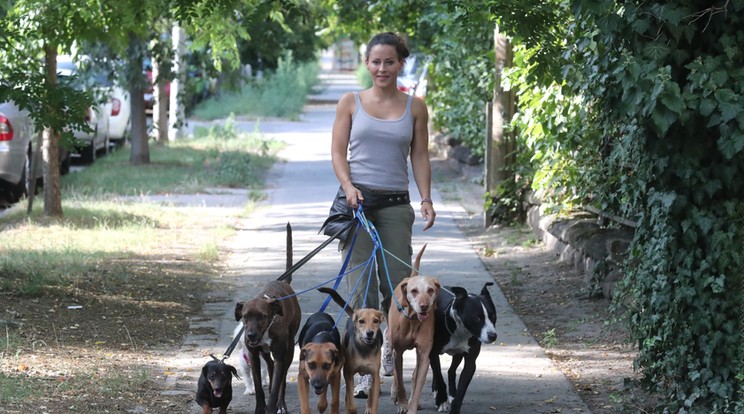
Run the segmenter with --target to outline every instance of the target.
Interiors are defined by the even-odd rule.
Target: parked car
[[[144,95],[146,114],[152,114],[154,103],[154,82],[152,70],[152,62],[150,58],[146,58],[143,63],[143,73],[145,74],[147,83],[145,88]],[[169,106],[170,88],[171,82],[167,82],[165,85],[165,97],[163,97],[165,104]]]
[[[108,118],[108,140],[118,143],[123,143],[127,136],[131,128],[131,100],[127,90],[116,82],[110,80],[106,74],[99,71],[94,71],[95,88],[104,100],[102,111]]]
[[[16,202],[29,193],[28,179],[31,162],[31,143],[33,135],[33,127],[32,122],[27,111],[19,109],[15,103],[11,102],[0,103],[0,189],[8,202]]]
[[[106,107],[107,98],[99,97],[103,102],[94,107],[89,107],[85,114],[86,121],[93,132],[86,132],[78,130],[73,131],[74,137],[78,144],[78,151],[76,155],[80,156],[83,162],[90,163],[96,160],[98,152],[102,152],[107,153],[109,149],[109,115],[111,108]],[[78,74],[78,66],[71,56],[65,55],[59,55],[57,63],[57,73],[59,78],[70,78]],[[83,89],[87,89],[91,87],[85,80],[78,77],[78,82],[77,87]],[[94,92],[99,93],[95,89]]]
[[[418,53],[414,53],[408,57],[402,71],[398,76],[397,85],[399,90],[422,99],[426,96],[427,84],[428,67],[431,61],[431,57]]]

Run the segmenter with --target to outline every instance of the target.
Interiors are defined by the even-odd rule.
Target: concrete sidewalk
[[[280,155],[283,161],[274,166],[268,179],[268,197],[248,218],[241,221],[237,236],[229,244],[232,252],[226,264],[229,270],[224,279],[236,289],[211,293],[203,315],[191,322],[191,333],[176,355],[165,363],[171,373],[167,380],[176,392],[195,392],[199,369],[208,359],[208,354],[222,355],[230,342],[235,323],[233,313],[234,303],[253,297],[263,284],[279,276],[285,268],[285,227],[288,222],[292,224],[294,235],[294,260],[297,261],[326,239],[318,234],[338,185],[330,163],[330,132],[334,117],[335,105],[308,106],[301,122],[261,121],[260,128],[265,134],[287,143]],[[498,339],[495,344],[484,346],[478,361],[476,375],[469,388],[463,407],[464,413],[511,413],[515,414],[589,412],[568,381],[546,356],[518,318],[497,286],[490,288],[498,313]],[[418,215],[414,227],[413,249],[417,252],[424,243],[429,244],[421,265],[421,273],[439,278],[442,285],[457,285],[475,293],[493,279],[481,262],[471,243],[457,226],[455,220],[468,214],[458,205],[444,200],[435,188],[432,196],[438,214],[435,227],[422,233],[423,222]],[[337,275],[342,263],[335,242],[311,260],[294,275],[293,288],[298,291],[310,288]],[[351,74],[328,74],[321,102],[336,102],[342,92],[361,89]],[[231,411],[237,413],[254,412],[254,396],[243,395],[243,382],[237,381]],[[298,355],[297,351],[288,378],[287,401],[290,412],[300,413],[296,384]],[[318,310],[325,297],[313,290],[298,297],[304,318]],[[379,413],[395,413],[390,397],[392,379],[383,377]],[[437,412],[430,391],[430,371],[419,412]],[[405,353],[406,388],[410,391],[410,378],[415,359],[415,350]],[[411,194],[414,206],[418,207],[419,195],[412,182]],[[339,308],[332,304],[326,311],[338,317]],[[356,400],[358,409],[363,410],[367,400]],[[252,122],[237,125],[252,132]],[[450,358],[443,355],[442,364],[446,371]],[[311,395],[311,405],[314,410],[318,399]],[[201,409],[194,403],[191,412],[198,413]],[[227,361],[238,364],[234,356]]]

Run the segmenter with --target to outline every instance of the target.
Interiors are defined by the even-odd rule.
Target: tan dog
[[[288,283],[280,281],[270,281],[256,297],[245,302],[237,302],[235,309],[235,318],[244,324],[244,338],[248,351],[253,380],[255,387],[256,403],[255,414],[287,413],[285,398],[287,372],[293,360],[294,350],[294,338],[298,330],[301,319],[301,311],[293,290]],[[267,402],[261,382],[261,356],[269,366],[270,380],[270,394]]]
[[[426,246],[425,244],[416,257],[413,273],[411,277],[403,279],[395,289],[394,293],[397,303],[391,303],[388,315],[388,343],[392,350],[394,361],[394,376],[391,391],[392,398],[397,407],[397,414],[416,413],[418,409],[420,396],[425,382],[429,365],[429,354],[432,348],[435,328],[435,321],[434,312],[436,308],[436,300],[440,290],[440,284],[435,278],[418,275],[420,260]],[[406,391],[403,381],[402,370],[403,356],[404,350],[416,348],[417,363],[412,376],[412,387],[410,400],[406,401]]]
[[[323,414],[328,406],[327,395],[327,387],[331,385],[331,414],[339,414],[341,368],[344,363],[344,357],[341,348],[340,334],[335,327],[334,318],[322,312],[316,312],[309,317],[300,333],[298,341],[301,348],[299,368],[298,389],[302,414],[310,414],[309,395],[309,387],[313,388],[315,394],[319,396],[318,411]]]
[[[342,344],[345,354],[345,360],[343,369],[346,386],[346,396],[345,405],[347,414],[356,414],[357,410],[354,398],[354,383],[353,376],[358,373],[362,375],[371,374],[372,382],[366,408],[365,414],[377,414],[378,410],[380,391],[380,381],[381,349],[383,341],[380,326],[384,319],[384,315],[381,311],[370,308],[352,310],[344,300],[335,290],[323,287],[318,290],[331,296],[336,303],[345,310],[350,317],[347,323],[346,331],[342,339]]]

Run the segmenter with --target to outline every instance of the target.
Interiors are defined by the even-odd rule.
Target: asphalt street
[[[173,393],[195,392],[200,367],[206,362],[210,353],[221,355],[230,343],[235,325],[233,314],[235,302],[253,297],[263,284],[281,275],[285,266],[285,226],[291,222],[294,235],[294,261],[298,260],[326,239],[318,230],[325,218],[338,185],[330,163],[330,141],[336,101],[342,92],[360,89],[352,74],[324,74],[325,89],[313,98],[318,104],[309,106],[299,122],[263,120],[257,124],[263,134],[285,142],[286,146],[268,177],[267,197],[249,217],[241,220],[238,233],[229,243],[231,254],[227,260],[225,277],[238,288],[232,291],[211,293],[203,314],[191,321],[191,332],[180,349],[164,360],[164,371]],[[476,373],[463,405],[463,412],[471,414],[490,413],[516,414],[590,412],[562,373],[553,365],[513,311],[497,285],[489,288],[498,312],[498,340],[493,344],[485,345],[478,360]],[[441,285],[459,286],[476,293],[493,279],[481,262],[472,244],[456,224],[456,218],[465,216],[466,212],[456,203],[444,201],[435,187],[432,196],[438,216],[434,227],[423,233],[423,220],[418,215],[414,227],[413,248],[416,253],[423,244],[429,244],[421,265],[421,273],[439,278]],[[308,289],[337,275],[342,264],[335,242],[311,260],[296,273],[292,285],[296,291]],[[206,195],[194,202],[207,208],[238,208],[245,203],[245,193]],[[234,381],[235,394],[230,411],[236,413],[254,413],[254,396],[244,395],[242,381]],[[296,382],[299,350],[288,375],[287,401],[290,413],[299,413],[299,401]],[[298,297],[304,318],[317,311],[325,297],[318,292],[310,291]],[[380,405],[380,413],[395,413],[390,396],[392,378],[383,377]],[[428,413],[436,412],[430,388],[431,371],[429,373],[419,412]],[[410,377],[415,361],[415,350],[405,353],[406,388],[410,391]],[[237,128],[253,132],[256,122],[236,121]],[[412,204],[417,208],[420,198],[411,178]],[[337,317],[339,308],[332,304],[327,311]],[[363,412],[366,400],[357,399],[357,407]],[[446,371],[450,358],[443,355],[442,364]],[[202,412],[194,402],[191,413]],[[311,396],[311,407],[315,407],[317,397]],[[238,365],[234,355],[226,361]]]

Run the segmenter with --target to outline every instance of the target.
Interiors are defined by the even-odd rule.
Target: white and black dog
[[[429,355],[433,376],[432,388],[436,395],[436,405],[439,412],[448,412],[452,414],[459,414],[468,387],[474,375],[476,367],[476,360],[480,352],[482,343],[493,343],[497,337],[495,326],[497,318],[495,307],[487,287],[494,284],[488,281],[479,295],[468,294],[466,290],[460,287],[450,287],[442,288],[438,300],[435,316],[436,323],[433,347]],[[452,362],[448,372],[449,396],[442,374],[439,356],[445,353],[452,355]],[[465,364],[460,376],[459,384],[456,380],[457,369],[464,358]]]
[[[235,348],[239,361],[238,370],[245,385],[244,395],[254,395],[255,391],[254,384],[251,372],[247,348],[245,345],[245,337],[241,332],[243,325],[242,321],[240,321],[234,330],[233,337],[237,335],[241,335],[240,339],[237,343]],[[267,366],[267,364],[261,364],[262,380],[262,384],[265,388],[269,383],[269,376]]]

